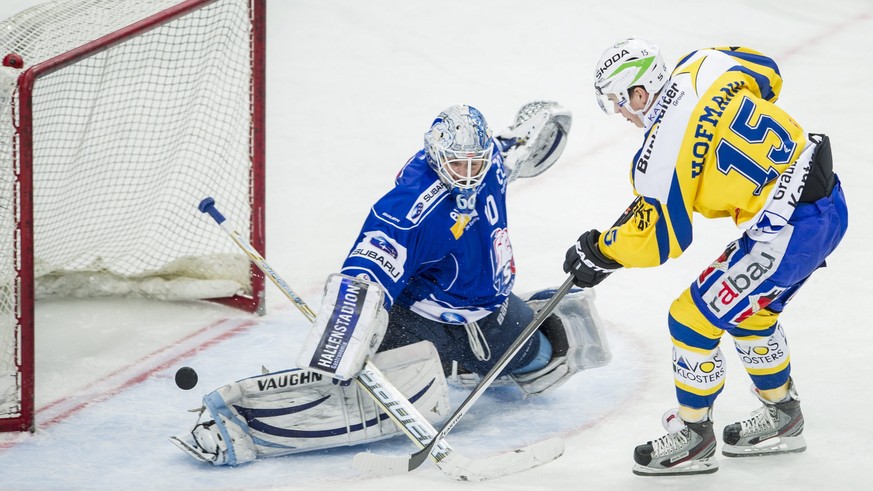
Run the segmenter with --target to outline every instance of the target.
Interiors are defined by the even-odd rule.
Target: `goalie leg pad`
[[[294,369],[248,378],[225,386],[204,397],[204,405],[212,419],[203,423],[198,423],[188,436],[175,438],[174,443],[199,460],[205,460],[217,465],[237,465],[257,459],[370,442],[393,436],[401,432],[395,424],[357,384],[341,382],[314,371]],[[447,387],[438,354],[430,342],[421,342],[377,354],[373,360],[386,376],[416,407],[432,423],[444,418],[449,408]]]
[[[352,379],[359,373],[366,359],[375,353],[385,334],[388,322],[388,314],[383,305],[384,291],[379,284],[340,274],[333,274],[328,277],[320,310],[312,326],[298,358],[297,366],[322,372],[343,381]]]
[[[590,289],[582,290],[574,289],[564,297],[539,329],[551,342],[553,349],[552,358],[546,366],[538,370],[520,375],[511,376],[527,396],[547,394],[564,383],[574,374],[582,370],[603,366],[610,361],[611,355],[603,327],[594,303],[594,291]],[[529,295],[526,301],[535,311],[540,309],[556,291],[552,289],[539,291]]]

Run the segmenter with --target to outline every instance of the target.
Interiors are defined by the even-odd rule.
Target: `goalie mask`
[[[441,112],[434,121],[424,137],[426,157],[429,164],[455,196],[457,207],[462,211],[474,209],[476,193],[490,168],[494,145],[491,134],[484,117],[477,109],[466,105],[454,105]]]
[[[630,38],[618,42],[605,51],[596,65],[594,76],[594,86],[599,105],[606,114],[612,114],[611,108],[613,103],[625,108],[642,119],[644,115],[651,107],[656,99],[654,95],[665,85],[669,75],[658,46],[642,39]],[[637,86],[643,87],[650,95],[645,107],[637,111],[630,108],[630,89]],[[615,96],[616,100],[610,100],[609,95]]]

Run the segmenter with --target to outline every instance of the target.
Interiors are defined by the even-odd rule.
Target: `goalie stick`
[[[458,422],[489,387],[515,355],[551,313],[560,300],[564,297],[573,285],[572,277],[568,277],[558,290],[536,315],[492,368],[459,406],[432,440],[420,450],[408,456],[400,456],[366,453],[358,453],[353,461],[356,468],[373,474],[391,474],[409,472],[417,468],[429,457],[438,463],[445,459],[438,444],[445,441],[445,435],[453,429]],[[563,452],[563,442],[558,438],[540,442],[555,450],[559,447]],[[518,449],[508,453],[518,452],[527,453],[528,449]],[[537,465],[543,464],[534,455],[533,460],[537,461]],[[560,457],[560,453],[554,457]]]
[[[443,437],[437,438],[438,433],[411,402],[396,389],[371,361],[367,360],[362,371],[355,380],[410,439],[420,447],[431,449],[425,456],[430,455],[438,468],[447,475],[458,480],[478,481],[500,477],[541,465],[557,458],[563,453],[563,441],[559,439],[546,440],[527,447],[480,459],[471,459],[458,454]],[[198,208],[203,213],[209,214],[249,258],[286,296],[311,323],[316,315],[308,306],[272,268],[258,251],[254,249],[244,237],[231,226],[215,206],[215,199],[208,197],[202,200]],[[391,466],[393,462],[371,462],[362,468],[357,465],[359,460],[356,455],[354,466],[359,470],[380,474],[391,474],[401,472]]]
[[[437,442],[442,441],[469,409],[483,394],[529,338],[534,334],[541,324],[573,286],[573,277],[571,274],[552,297],[537,314],[508,349],[450,417],[433,440],[420,450],[410,455],[400,456],[365,453],[360,453],[355,456],[355,468],[376,474],[389,474],[409,472],[419,467],[429,456],[439,463],[441,457]],[[637,196],[611,227],[615,227],[623,224],[632,217],[642,200],[642,196]],[[558,445],[555,441],[551,445]]]

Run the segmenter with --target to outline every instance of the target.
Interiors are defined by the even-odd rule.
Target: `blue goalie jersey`
[[[463,324],[483,318],[504,302],[511,292],[515,276],[513,253],[507,230],[505,198],[507,184],[504,166],[499,152],[494,153],[491,166],[477,193],[473,212],[460,213],[456,206],[455,199],[428,164],[424,151],[420,151],[406,163],[398,175],[394,187],[373,206],[356,241],[342,267],[342,274],[362,277],[381,284],[385,290],[385,308],[397,303],[428,319],[449,324]]]

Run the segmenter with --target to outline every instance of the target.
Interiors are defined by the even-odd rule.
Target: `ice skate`
[[[709,417],[700,422],[690,423],[681,420],[676,411],[671,411],[664,415],[664,426],[669,432],[658,439],[636,447],[634,453],[635,464],[633,468],[634,475],[683,475],[713,473],[719,469],[715,454],[716,442],[713,430],[713,423]]]
[[[764,403],[763,407],[753,412],[751,418],[726,426],[723,433],[724,445],[721,452],[726,456],[733,457],[756,456],[784,453],[802,452],[807,448],[803,434],[804,420],[800,407],[800,401],[792,381],[790,381],[787,400],[776,403],[763,399],[755,390],[756,395]]]

